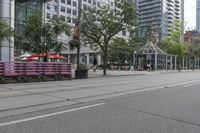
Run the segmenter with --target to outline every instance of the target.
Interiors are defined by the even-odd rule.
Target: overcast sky
[[[186,31],[188,28],[193,29],[194,29],[195,26],[196,28],[196,0],[184,0],[185,2],[185,13],[184,11],[185,15]]]

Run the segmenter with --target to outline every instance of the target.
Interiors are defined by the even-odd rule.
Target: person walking
[[[94,58],[93,63],[93,72],[96,72],[97,62],[96,58]]]

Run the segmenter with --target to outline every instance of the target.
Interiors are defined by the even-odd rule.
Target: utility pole
[[[180,40],[179,49],[179,68],[178,70],[180,73],[181,69],[181,48],[180,50],[181,45],[181,41]]]
[[[78,67],[79,63],[80,58],[79,60],[80,54],[80,42],[81,44],[80,39],[80,26],[81,20],[82,6],[82,0],[79,0],[78,3],[78,17],[77,22],[79,30],[78,28],[79,32],[78,30],[78,39],[79,45],[77,47],[77,65]]]

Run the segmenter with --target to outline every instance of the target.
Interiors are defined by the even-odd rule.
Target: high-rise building
[[[38,11],[42,12],[44,4],[44,2],[49,1],[51,0],[0,0],[0,20],[5,20],[14,30],[15,28],[16,35],[18,35],[23,34],[24,28],[26,24],[27,20],[27,17],[31,15],[33,12]],[[14,38],[13,37],[7,40],[6,38],[5,41],[1,42],[0,53],[0,60],[3,61],[14,61],[14,52],[18,45]]]
[[[200,0],[196,0],[196,27],[199,32],[200,30]]]
[[[138,32],[139,36],[145,36],[146,33],[149,26],[153,26],[159,34],[160,39],[163,39],[167,37],[169,33],[170,28],[177,19],[182,21],[183,23],[184,9],[184,0],[137,0],[138,19]]]

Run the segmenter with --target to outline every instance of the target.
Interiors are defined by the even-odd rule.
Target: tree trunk
[[[80,54],[80,45],[77,47],[77,67],[79,65],[80,59],[79,60]],[[80,41],[78,42],[80,43]],[[76,67],[76,69],[77,69],[77,68]]]
[[[107,51],[108,50],[104,51],[103,64],[103,75],[106,75],[107,74],[106,70],[107,64],[107,59],[108,61],[107,57],[108,59],[107,55]]]

